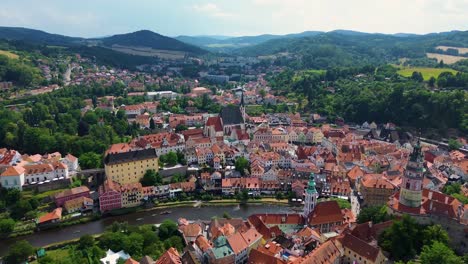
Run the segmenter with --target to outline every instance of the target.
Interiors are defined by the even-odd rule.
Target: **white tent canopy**
[[[106,264],[116,264],[118,259],[121,258],[125,260],[129,259],[130,257],[130,255],[129,255],[122,250],[116,253],[109,249],[106,253],[106,257],[100,259],[101,263]]]

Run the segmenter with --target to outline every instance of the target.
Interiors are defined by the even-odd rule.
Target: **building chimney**
[[[433,192],[431,191],[429,191],[428,195],[428,199],[431,200],[432,200],[432,198]]]
[[[372,228],[372,221],[370,221],[368,222],[369,228]]]
[[[430,202],[429,210],[432,211],[433,206],[433,202],[431,199]]]
[[[447,194],[445,197],[445,204],[449,204],[448,203],[449,196]]]

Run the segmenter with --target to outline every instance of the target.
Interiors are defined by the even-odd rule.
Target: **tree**
[[[407,215],[404,215],[401,220],[395,220],[391,227],[386,229],[379,238],[379,243],[384,251],[390,252],[393,259],[398,260],[408,260],[413,258],[419,251],[422,246],[422,241],[421,226],[416,223],[414,219]]]
[[[126,262],[126,260],[122,258],[117,259],[117,262],[115,263],[120,264],[125,264]]]
[[[458,140],[454,139],[449,139],[448,144],[449,149],[452,150],[457,150],[462,147],[462,145]]]
[[[357,218],[357,222],[360,223],[364,223],[370,221],[374,223],[378,223],[386,221],[390,219],[390,217],[387,213],[386,206],[372,206],[370,207],[366,207],[361,209]]]
[[[450,195],[457,194],[461,192],[461,184],[459,183],[447,183],[443,188],[443,193]]]
[[[78,249],[85,250],[94,246],[94,241],[95,243],[94,237],[90,235],[83,235],[85,236],[81,236],[78,243]]]
[[[223,214],[223,218],[227,219],[231,219],[232,218],[229,213],[225,212]]]
[[[247,203],[247,202],[249,198],[249,194],[247,189],[242,189],[241,191],[237,193],[236,199],[240,201],[243,204]]]
[[[140,181],[141,183],[144,187],[149,186],[157,186],[162,184],[162,179],[160,175],[155,170],[151,169],[146,171],[143,177]]]
[[[242,174],[240,175],[245,175],[246,168],[247,170],[249,165],[249,164],[248,160],[244,157],[238,157],[235,162],[235,166],[236,170],[240,172]]]
[[[35,250],[33,246],[28,242],[24,240],[22,240],[17,242],[11,246],[8,254],[5,259],[8,264],[11,263],[21,263],[29,258],[29,256],[33,255]]]
[[[129,254],[132,255],[142,256],[143,245],[144,243],[144,239],[142,235],[138,233],[134,232],[133,232],[124,240],[123,245],[123,250]]]
[[[159,226],[159,230],[158,234],[161,240],[164,240],[172,236],[177,234],[178,230],[177,224],[173,221],[168,219],[168,220],[163,221],[163,223]]]
[[[178,163],[183,164],[181,165],[186,165],[186,162],[184,153],[180,152],[182,151],[177,151],[177,157]]]
[[[422,75],[421,72],[418,72],[416,71],[412,73],[411,79],[418,82],[422,82],[424,80]]]
[[[180,124],[176,126],[175,131],[178,132],[184,131],[189,129],[188,128],[186,125]]]
[[[78,136],[83,136],[88,135],[89,131],[89,124],[83,120],[80,120],[78,124],[78,130],[77,128],[78,134]]]
[[[17,202],[11,209],[11,210],[10,214],[12,218],[18,220],[23,218],[27,212],[31,211],[32,209],[31,204],[26,200],[22,199],[18,201]]]
[[[94,152],[87,152],[80,155],[79,159],[80,167],[83,169],[90,169],[99,168],[101,167],[102,159],[101,155],[98,154]]]
[[[435,77],[432,76],[429,80],[428,83],[429,87],[433,88],[434,87],[435,87],[436,80]]]
[[[13,219],[9,218],[5,218],[0,220],[0,234],[6,234],[11,232],[12,231],[13,231],[15,225],[15,221]]]
[[[156,126],[153,118],[150,118],[150,129],[153,130],[157,127]]]
[[[281,200],[284,199],[284,196],[282,192],[277,192],[276,194],[276,198],[277,200]]]
[[[19,201],[21,197],[21,193],[18,189],[14,188],[10,189],[5,189],[6,191],[5,199],[7,207],[8,206],[15,204],[18,200]]]
[[[178,157],[176,153],[172,151],[170,151],[166,156],[166,161],[167,165],[172,166],[176,165],[178,161]]]
[[[462,258],[457,256],[448,246],[440,242],[436,241],[429,245],[425,245],[422,250],[420,257],[421,263],[426,264],[463,264]]]
[[[449,237],[447,232],[443,229],[441,225],[430,225],[425,228],[422,233],[423,235],[423,242],[425,245],[429,245],[433,242],[436,241],[444,244],[447,245],[449,244]]]

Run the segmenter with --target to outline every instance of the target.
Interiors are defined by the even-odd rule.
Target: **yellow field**
[[[437,46],[436,49],[440,49],[446,51],[448,49],[453,49],[458,50],[459,54],[466,54],[464,53],[468,54],[468,48],[455,47],[449,46]]]
[[[404,68],[397,71],[397,73],[405,77],[411,77],[413,72],[417,71],[422,73],[424,80],[428,80],[432,77],[438,78],[437,77],[443,72],[450,72],[456,75],[457,71],[452,69],[446,68],[433,68],[415,67],[412,67],[408,68]]]
[[[19,57],[18,55],[8,51],[2,50],[0,50],[0,55],[4,55],[11,59],[18,59]]]
[[[468,59],[468,58],[460,56],[455,56],[442,54],[430,53],[426,53],[426,56],[429,58],[435,58],[439,63],[442,59],[445,64],[452,64],[457,62],[461,60]]]

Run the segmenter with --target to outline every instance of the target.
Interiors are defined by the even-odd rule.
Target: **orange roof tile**
[[[318,203],[309,217],[309,224],[312,225],[318,225],[328,223],[337,222],[341,222],[343,221],[343,217],[342,212],[337,202],[335,201],[324,201],[326,202],[322,202]]]
[[[25,171],[26,170],[22,167],[18,166],[11,166],[7,168],[7,170],[2,173],[1,176],[18,176],[24,173]]]
[[[39,218],[38,222],[39,224],[47,222],[54,220],[58,220],[61,219],[62,215],[62,208],[60,207],[53,210],[53,211],[44,215]]]
[[[245,250],[248,246],[247,242],[244,239],[240,233],[236,233],[232,235],[228,237],[227,238],[228,242],[231,247],[236,255]]]

